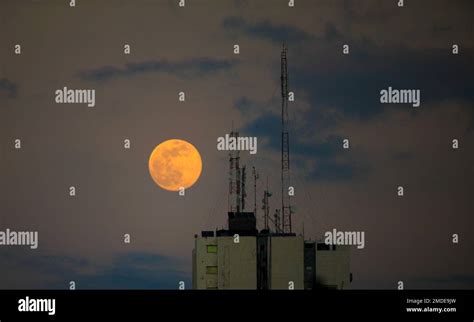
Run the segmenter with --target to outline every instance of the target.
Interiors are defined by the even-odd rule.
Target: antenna
[[[269,216],[270,208],[269,201],[269,197],[271,197],[271,194],[268,189],[268,178],[267,176],[266,190],[264,190],[264,197],[262,201],[263,203],[262,209],[264,210],[264,229],[269,230]]]
[[[257,171],[256,170],[255,166],[252,167],[252,172],[254,180],[254,214],[257,219],[257,180],[259,179],[259,175]]]
[[[246,192],[246,166],[242,166],[244,167],[241,169],[241,207],[241,211],[244,211],[245,209],[245,199],[247,195]]]
[[[281,214],[280,213],[280,209],[276,209],[275,211],[274,218],[274,222],[275,230],[276,232],[280,232],[282,231],[280,225],[280,218]]]
[[[282,121],[281,144],[281,184],[282,192],[281,223],[281,228],[284,233],[292,233],[291,214],[291,208],[289,192],[288,190],[290,186],[290,156],[289,143],[288,120],[288,80],[287,57],[287,48],[286,44],[283,44],[283,48],[281,54],[281,84],[282,106],[282,112],[281,117]]]
[[[231,150],[229,153],[229,212],[240,212],[241,201],[241,186],[240,182],[241,180],[240,167],[239,163],[240,161],[239,150]],[[230,133],[230,137],[235,137],[236,141],[239,134],[232,129],[232,132]]]

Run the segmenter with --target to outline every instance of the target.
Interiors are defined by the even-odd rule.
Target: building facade
[[[230,289],[314,289],[321,287],[340,289],[348,288],[352,279],[350,271],[350,248],[346,246],[333,246],[322,243],[310,242],[305,241],[303,237],[294,234],[272,233],[268,231],[257,231],[253,213],[229,213],[229,230],[203,231],[200,236],[195,235],[195,247],[193,251],[193,289],[223,290]]]

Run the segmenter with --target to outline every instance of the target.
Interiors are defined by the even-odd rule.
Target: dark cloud
[[[251,23],[240,17],[232,16],[225,18],[222,22],[222,27],[234,32],[240,32],[248,36],[263,39],[280,44],[284,42],[301,42],[312,38],[312,35],[296,27],[282,24],[276,24],[266,21],[254,23]]]
[[[368,164],[346,156],[343,161],[332,159],[316,158],[314,168],[309,172],[308,179],[319,182],[336,181],[336,182],[343,181],[349,181],[354,182],[366,179],[370,173],[371,168]]]
[[[80,275],[76,278],[82,288],[91,289],[89,288],[100,289],[177,289],[180,281],[184,281],[186,285],[191,286],[191,278],[189,273],[183,272],[177,268],[177,263],[175,259],[165,256],[140,252],[126,254],[118,257],[111,267],[106,270],[94,275]]]
[[[450,289],[454,288],[461,289],[474,289],[474,275],[456,274],[454,275],[450,275],[430,277],[422,277],[409,281],[411,288],[418,289]]]
[[[307,167],[307,163],[311,164],[311,169],[308,173],[307,178],[311,180],[328,181],[356,180],[367,177],[371,168],[366,162],[352,158],[350,153],[342,148],[343,141],[343,137],[332,135],[327,137],[320,141],[302,142],[301,138],[305,138],[304,133],[308,132],[309,128],[299,127],[294,124],[290,138],[290,150],[292,158],[292,163],[301,168]],[[273,114],[265,114],[248,123],[241,129],[241,133],[247,135],[257,136],[260,142],[267,141],[266,147],[275,152],[281,149],[280,133],[281,129],[281,119],[279,115]]]
[[[24,250],[17,251],[15,252],[11,250],[3,250],[0,254],[0,258],[3,262],[7,262],[11,264],[17,265],[20,267],[34,267],[36,271],[41,272],[46,275],[48,274],[55,275],[64,275],[70,271],[70,270],[84,268],[89,264],[87,260],[81,258],[66,256],[45,255],[37,253],[29,253]]]
[[[134,63],[129,63],[122,67],[107,66],[95,69],[80,72],[79,77],[84,80],[89,81],[104,81],[115,78],[135,76],[146,73],[154,73],[161,72],[171,74],[181,78],[194,77],[200,77],[235,67],[238,61],[234,60],[229,60],[206,58],[197,58],[193,59],[174,62],[163,60],[149,61]]]
[[[344,21],[347,23],[383,23],[390,19],[398,14],[394,7],[393,3],[381,3],[380,1],[376,0],[371,3],[368,0],[363,3],[357,2],[350,0],[343,0],[342,5],[343,12],[344,16]]]
[[[339,41],[343,39],[343,35],[339,29],[338,29],[334,23],[328,22],[327,22],[325,26],[324,34],[324,38],[323,40],[330,43],[330,42]]]
[[[10,98],[14,98],[17,96],[18,86],[16,83],[14,83],[6,78],[2,78],[1,80],[0,78],[0,98],[3,97]]]
[[[341,32],[333,22],[326,22],[324,26],[324,30],[322,35],[316,36],[304,30],[294,26],[285,24],[278,24],[265,21],[253,23],[248,21],[240,17],[232,16],[224,19],[221,24],[223,28],[233,32],[242,33],[249,37],[255,38],[271,42],[277,44],[287,43],[294,46],[295,45],[307,42],[318,42],[333,43],[331,42],[342,40],[343,36]]]
[[[189,286],[191,282],[190,274],[178,268],[180,264],[177,260],[171,257],[143,252],[130,252],[117,256],[110,265],[108,263],[104,269],[96,263],[84,258],[77,257],[44,255],[32,253],[9,252],[5,251],[0,254],[0,259],[21,268],[34,267],[36,273],[53,278],[54,282],[49,281],[47,287],[60,289],[69,288],[69,281],[75,281],[78,287],[82,289],[177,289],[179,281],[183,281]],[[38,285],[39,288],[46,285]]]
[[[234,106],[235,107],[242,113],[244,114],[251,111],[256,109],[257,108],[258,108],[255,102],[249,98],[244,96],[239,98],[235,101]]]
[[[267,148],[275,150],[280,149],[280,138],[279,134],[281,130],[281,119],[279,115],[273,114],[268,113],[261,116],[243,126],[239,131],[243,135],[247,135],[258,136],[260,143],[264,139],[268,139]]]
[[[342,55],[335,59],[323,56],[311,66],[298,65],[298,59],[294,58],[296,64],[290,65],[290,73],[291,87],[297,94],[302,92],[307,94],[300,99],[306,100],[310,108],[301,112],[298,124],[292,124],[291,147],[291,155],[315,162],[309,177],[316,180],[351,180],[365,177],[371,172],[367,162],[355,161],[341,147],[343,138],[332,133],[343,119],[369,120],[385,111],[391,105],[379,103],[380,90],[389,87],[404,89],[421,89],[421,110],[425,105],[442,101],[457,100],[470,102],[474,100],[474,82],[470,81],[474,73],[474,62],[468,58],[472,55],[460,56],[452,55],[449,47],[445,50],[439,49],[419,50],[404,48],[392,48],[386,51],[366,43],[357,42],[351,48],[351,54],[347,56]],[[244,125],[243,131],[253,135],[267,139],[268,147],[276,151],[280,149],[279,133],[281,124],[280,116],[276,114],[265,114]],[[246,113],[263,111],[266,107],[247,97],[242,97],[233,104],[237,109]],[[324,141],[303,144],[298,139],[314,132],[315,127],[319,130],[330,130]],[[410,106],[400,105],[408,113],[415,114],[419,111]],[[394,155],[394,159],[406,159],[409,155]],[[471,107],[471,115],[474,115],[474,109]]]
[[[471,78],[474,73],[474,62],[471,58],[474,53],[470,52],[460,56],[452,55],[450,47],[443,49],[429,49],[419,50],[404,48],[389,48],[385,49],[373,47],[368,48],[358,43],[351,45],[351,55],[342,55],[338,58],[326,58],[323,54],[314,66],[290,65],[292,89],[298,92],[302,90],[308,95],[308,100],[311,107],[305,119],[318,120],[325,117],[325,112],[318,107],[332,107],[347,117],[358,119],[369,119],[381,113],[389,104],[380,105],[380,90],[389,87],[401,89],[421,89],[421,108],[430,102],[449,100],[461,100],[470,101],[474,100],[474,83]]]

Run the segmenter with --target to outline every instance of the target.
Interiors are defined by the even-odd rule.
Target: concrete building
[[[352,281],[352,275],[350,271],[350,246],[334,245],[327,245],[323,243],[316,243],[316,278],[317,282],[324,286],[329,288],[342,289],[347,289]]]
[[[335,247],[320,243],[305,242],[303,237],[294,234],[272,233],[268,231],[257,232],[255,216],[251,213],[229,213],[229,230],[203,231],[200,236],[195,235],[195,247],[193,251],[193,289],[202,289],[314,289],[320,287],[343,289],[348,288],[351,280],[350,269],[350,252],[349,247],[339,246]]]
[[[269,236],[268,249],[270,262],[269,271],[269,289],[289,289],[290,287],[293,289],[304,289],[304,253],[303,249],[304,245],[304,238],[301,236]]]
[[[193,251],[193,289],[218,289],[217,264],[218,266],[217,249],[217,237],[206,235],[204,231],[201,238],[195,238],[195,247]]]
[[[217,237],[218,261],[218,289],[256,289],[257,283],[257,275],[256,246],[255,237],[239,237],[238,243],[234,242],[234,237]]]
[[[234,243],[234,237],[224,236],[215,237],[207,235],[195,238],[195,248],[193,252],[193,288],[198,289],[257,289],[257,279],[256,246],[255,237],[239,237],[239,243]]]

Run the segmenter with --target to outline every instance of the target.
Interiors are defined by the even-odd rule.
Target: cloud
[[[112,266],[99,273],[92,275],[81,275],[77,276],[77,281],[81,288],[92,289],[177,289],[180,281],[184,281],[189,289],[191,286],[191,280],[189,274],[179,269],[179,264],[176,259],[165,256],[141,252],[135,252],[122,255],[116,259]]]
[[[107,66],[85,71],[79,73],[80,78],[87,81],[106,81],[113,78],[130,77],[146,73],[154,73],[161,72],[175,75],[180,78],[197,77],[201,77],[221,71],[230,69],[237,65],[238,61],[234,60],[229,60],[206,58],[197,58],[193,59],[174,62],[163,60],[158,60],[133,63],[129,63],[122,67]]]
[[[312,35],[296,27],[282,24],[274,24],[268,21],[259,22],[255,23],[251,23],[240,17],[231,16],[226,18],[222,21],[221,26],[226,29],[231,31],[242,32],[248,36],[266,40],[275,43],[280,44],[284,42],[301,42],[312,38]]]
[[[431,102],[456,99],[470,101],[474,101],[474,83],[470,81],[474,72],[474,62],[469,58],[474,54],[469,52],[457,57],[451,54],[449,49],[435,49],[417,50],[405,48],[395,48],[383,49],[368,44],[369,48],[359,43],[351,45],[351,53],[345,57],[331,58],[322,55],[318,63],[309,63],[313,66],[301,65],[290,65],[291,86],[297,93],[303,91],[307,96],[311,108],[305,118],[311,120],[320,120],[324,112],[318,107],[323,106],[330,106],[334,108],[345,116],[355,119],[370,119],[384,111],[388,104],[382,105],[379,101],[381,89],[391,87],[401,89],[421,89],[421,108]]]
[[[267,113],[253,120],[242,126],[242,129],[238,131],[243,135],[250,135],[259,137],[259,142],[261,138],[267,139],[266,146],[272,150],[276,150],[280,149],[280,136],[279,134],[281,130],[281,118],[275,114]]]
[[[190,288],[191,284],[189,273],[181,269],[182,263],[174,258],[157,254],[142,252],[130,252],[116,256],[111,263],[99,264],[95,261],[83,258],[54,255],[43,255],[39,253],[9,252],[4,251],[0,256],[0,260],[9,264],[2,267],[0,279],[1,283],[5,287],[21,288],[23,285],[11,286],[8,281],[16,274],[14,280],[29,280],[27,288],[65,289],[69,287],[69,282],[74,280],[78,288],[85,289],[177,289],[179,281],[184,281]],[[2,281],[5,277],[9,280]],[[30,271],[24,268],[31,268]]]
[[[258,108],[258,105],[254,101],[247,97],[243,96],[239,98],[234,102],[234,107],[235,107],[243,114],[249,112]]]
[[[342,40],[343,36],[341,32],[333,22],[326,22],[323,27],[323,31],[321,35],[316,36],[304,30],[293,25],[273,23],[267,20],[254,23],[248,21],[243,18],[234,16],[230,16],[223,19],[221,26],[228,31],[236,32],[240,32],[249,37],[267,41],[276,44],[288,43],[293,46],[304,43],[312,42],[316,42],[333,43],[331,42]]]
[[[4,97],[9,98],[14,98],[17,96],[18,86],[17,84],[12,82],[6,78],[2,78],[1,80],[0,78],[0,98]]]
[[[308,179],[319,182],[324,181],[324,182],[331,181],[350,181],[361,180],[367,178],[372,168],[366,163],[349,158],[346,158],[341,161],[334,159],[317,159],[312,171],[309,171]]]
[[[460,274],[454,274],[452,275],[437,276],[425,277],[421,277],[414,279],[410,282],[411,288],[420,289],[474,289],[474,275]]]
[[[366,161],[361,160],[357,161],[346,151],[342,149],[343,137],[335,135],[331,135],[321,139],[316,140],[304,141],[300,138],[305,138],[304,134],[308,129],[295,126],[290,134],[290,150],[293,164],[296,164],[298,168],[307,170],[307,178],[311,180],[326,181],[334,181],[353,180],[363,178],[369,174],[370,168]],[[267,113],[261,116],[243,126],[241,133],[247,135],[257,136],[260,142],[266,142],[266,147],[275,152],[279,152],[281,148],[280,134],[281,128],[281,119],[279,115]]]

